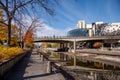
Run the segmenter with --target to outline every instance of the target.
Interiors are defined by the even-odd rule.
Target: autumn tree
[[[43,22],[41,22],[40,18],[36,17],[31,17],[31,18],[28,16],[24,16],[24,15],[20,17],[22,18],[21,21],[15,23],[21,28],[19,28],[19,32],[20,36],[19,35],[20,40],[19,41],[23,42],[22,49],[24,44],[24,48],[26,44],[26,41],[28,43],[30,39],[32,39],[33,38],[35,33],[36,33],[36,29],[40,28],[38,27],[43,27],[43,25],[44,27]],[[28,37],[29,37],[29,38],[28,39]]]
[[[2,42],[6,40],[7,33],[7,29],[6,25],[0,23],[0,39]],[[4,20],[3,16],[4,16],[3,12],[4,11],[0,10],[0,22],[3,22]]]
[[[98,48],[102,47],[103,43],[104,42],[95,42],[93,45],[93,47]]]
[[[31,29],[30,32],[29,30],[26,36],[25,41],[25,42],[27,46],[32,48],[33,46],[33,31]]]
[[[11,24],[11,32],[12,30],[11,37],[11,44],[9,45],[13,45],[11,46],[16,45],[17,45],[18,41],[18,28],[15,24]],[[7,32],[8,34],[7,30],[7,26],[3,24],[0,23],[0,40],[3,42],[7,40]],[[3,22],[4,20],[4,15],[2,10],[0,10],[0,21]]]
[[[0,23],[1,23],[7,26],[7,33],[8,31],[7,39],[8,45],[10,45],[11,37],[11,25],[13,21],[20,21],[21,14],[22,15],[30,15],[28,16],[36,15],[40,15],[41,8],[42,9],[43,9],[48,13],[51,15],[54,15],[54,11],[52,6],[49,5],[53,4],[52,5],[56,3],[56,0],[0,0],[0,9],[1,9],[3,10],[5,14],[5,18],[7,18],[3,21],[0,21]]]

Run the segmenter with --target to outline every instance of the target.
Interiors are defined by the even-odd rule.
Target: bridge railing
[[[95,36],[89,37],[91,36],[85,36],[75,37],[63,36],[42,36],[40,37],[34,37],[35,41],[37,39],[68,39],[75,38],[73,39],[77,38],[75,39],[80,38],[107,38],[112,39],[116,38],[120,39],[120,36]]]

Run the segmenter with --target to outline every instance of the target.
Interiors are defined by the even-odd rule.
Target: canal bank
[[[65,80],[64,76],[60,73],[58,71],[57,73],[55,68],[54,67],[50,73],[48,70],[48,61],[41,61],[41,58],[39,54],[36,50],[32,50],[34,51],[27,56],[21,61],[17,64],[16,64],[8,75],[4,80]]]

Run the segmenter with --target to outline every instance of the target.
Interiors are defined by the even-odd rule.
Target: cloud
[[[37,37],[48,36],[66,36],[68,31],[73,29],[73,27],[70,27],[62,30],[56,29],[46,24],[45,23],[43,28],[42,26],[38,31],[37,29],[36,35],[37,33]]]

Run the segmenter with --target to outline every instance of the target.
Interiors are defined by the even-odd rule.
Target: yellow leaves
[[[10,58],[13,57],[20,55],[22,52],[23,54],[23,50],[21,48],[17,47],[13,47],[9,48],[11,47],[6,47],[0,46],[0,61],[2,61]]]
[[[1,9],[0,11],[0,17],[4,16],[3,15],[3,11]]]

